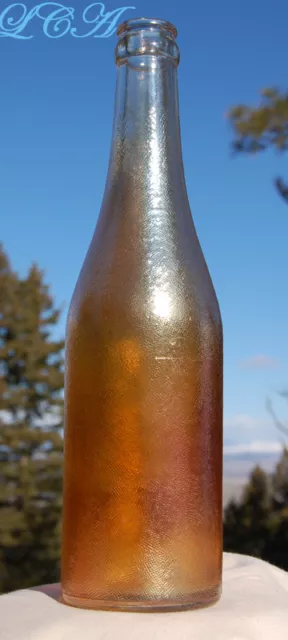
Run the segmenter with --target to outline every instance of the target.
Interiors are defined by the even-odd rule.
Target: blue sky
[[[272,450],[279,438],[265,407],[266,395],[272,397],[280,417],[288,421],[288,406],[277,398],[277,391],[288,385],[288,308],[287,285],[288,255],[288,209],[274,191],[273,177],[279,174],[288,177],[287,160],[270,152],[262,156],[232,159],[230,151],[231,133],[225,115],[230,105],[241,103],[257,104],[259,89],[268,86],[284,86],[287,81],[287,37],[288,5],[286,0],[242,0],[241,5],[227,0],[177,0],[156,0],[128,2],[109,0],[105,6],[109,11],[129,4],[137,8],[124,13],[125,18],[141,16],[168,19],[176,25],[181,56],[179,83],[182,141],[187,187],[195,224],[217,292],[223,316],[225,344],[225,441],[230,450]],[[66,312],[80,268],[91,238],[101,204],[109,157],[116,72],[113,53],[117,37],[76,39],[68,35],[58,39],[51,39],[42,34],[39,20],[33,22],[26,31],[36,36],[28,41],[0,37],[0,193],[1,197],[0,236],[15,268],[23,274],[34,259],[42,267],[58,303],[66,305],[59,331],[64,333]],[[62,4],[76,7],[76,24],[81,26],[81,13],[90,1],[71,0]],[[0,11],[9,5],[7,0],[0,0]],[[37,2],[26,1],[27,8],[32,8]]]

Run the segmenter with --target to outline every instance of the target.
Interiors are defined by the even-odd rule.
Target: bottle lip
[[[126,21],[120,24],[117,30],[117,36],[123,37],[123,34],[126,34],[127,32],[143,30],[154,30],[155,28],[161,30],[169,31],[172,36],[176,38],[178,34],[176,27],[171,23],[162,19],[141,17],[139,18],[133,18]]]

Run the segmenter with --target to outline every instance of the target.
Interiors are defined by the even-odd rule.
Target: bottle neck
[[[183,167],[179,118],[178,93],[177,66],[172,59],[163,55],[140,55],[131,57],[118,67],[112,144],[105,196],[113,207],[114,199],[117,208],[125,206],[125,202],[134,200],[137,206],[141,203],[150,209],[179,207],[187,197]]]

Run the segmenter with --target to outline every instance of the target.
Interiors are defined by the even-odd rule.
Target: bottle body
[[[132,86],[139,99],[132,117],[131,131],[127,134],[127,123],[118,120],[116,138],[102,208],[94,235],[76,287],[70,308],[67,329],[65,388],[65,446],[62,569],[63,602],[81,607],[127,609],[176,609],[205,604],[217,600],[221,591],[222,544],[222,324],[217,300],[193,224],[186,192],[165,147],[171,140],[161,125],[163,113],[169,112],[163,101],[174,76],[169,60],[155,63],[154,70],[148,88],[141,84],[143,70],[137,64],[123,70],[120,86]],[[129,151],[137,143],[139,162],[135,172],[135,160]],[[153,87],[164,109],[157,103]],[[139,114],[139,104],[146,111]]]

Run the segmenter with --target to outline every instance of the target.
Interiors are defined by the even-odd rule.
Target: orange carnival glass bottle
[[[110,161],[102,206],[94,235],[78,280],[70,307],[67,328],[65,391],[65,444],[62,552],[62,596],[64,603],[85,608],[140,610],[176,610],[215,602],[220,597],[222,565],[222,406],[223,365],[222,326],[218,303],[192,220],[186,189],[182,158],[178,103],[177,70],[179,54],[174,26],[162,20],[140,18],[127,21],[119,27],[116,51],[117,77],[114,123]]]

